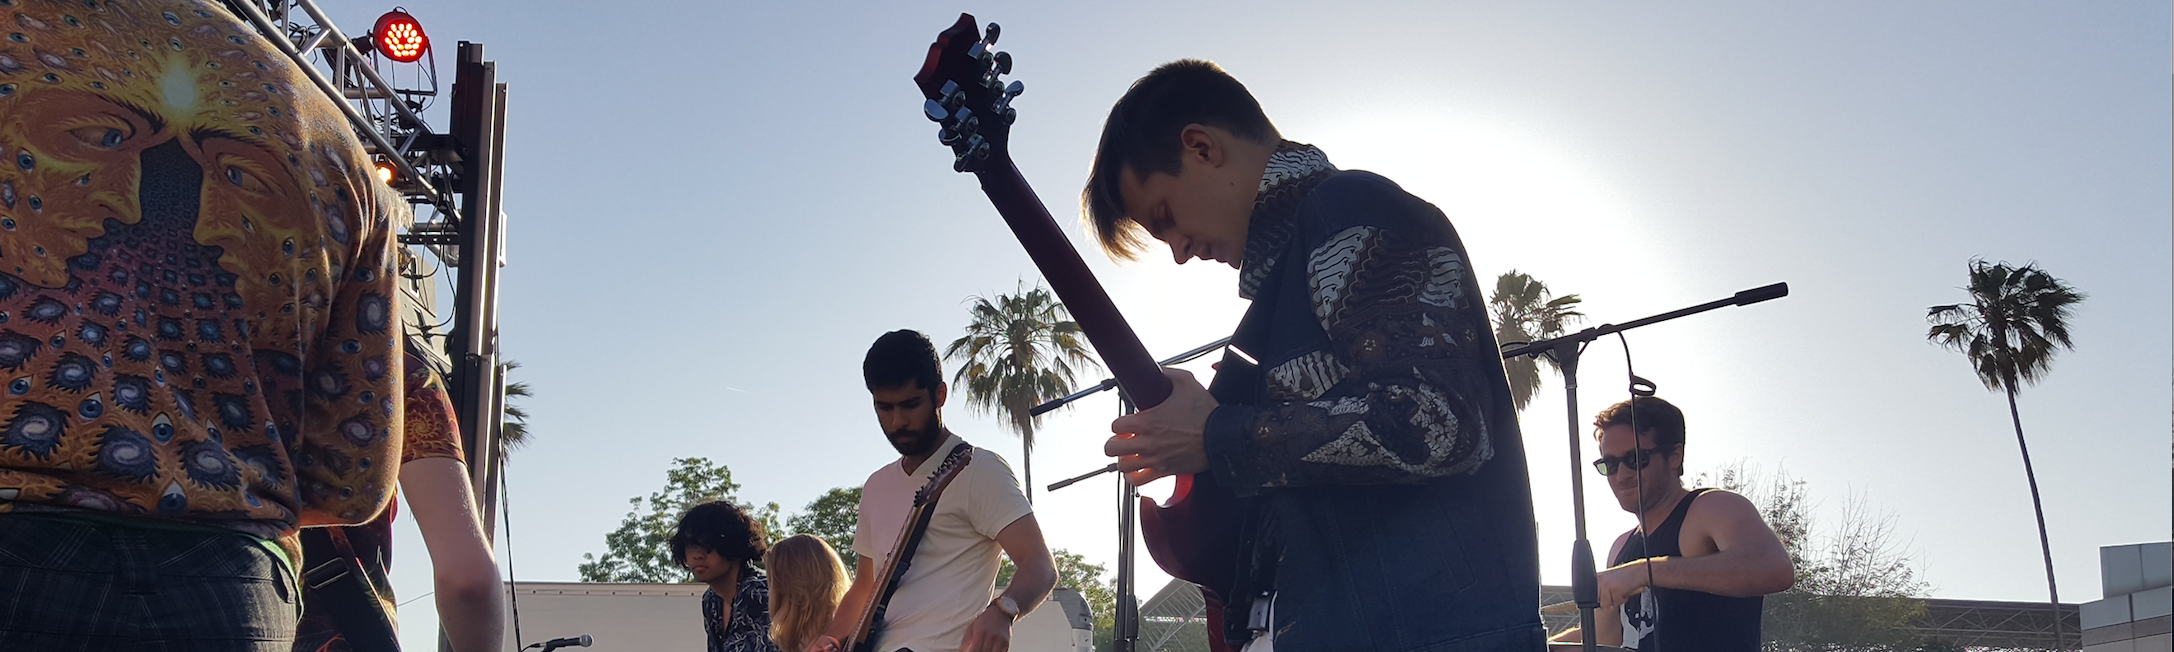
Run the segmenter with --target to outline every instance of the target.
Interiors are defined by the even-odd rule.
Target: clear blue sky
[[[1582,296],[1597,321],[1622,321],[1785,280],[1792,297],[1633,332],[1637,369],[1689,412],[1692,469],[1744,459],[1804,479],[1830,519],[1853,493],[1892,515],[1940,597],[2043,600],[2036,532],[2004,401],[1978,384],[1961,357],[1924,342],[1926,306],[1961,301],[1965,260],[2034,261],[2092,295],[2075,316],[2076,347],[2021,398],[2065,600],[2097,599],[2097,546],[2170,538],[2170,381],[2174,381],[2170,181],[2170,8],[2166,2],[1761,4],[1303,3],[644,3],[634,12],[585,3],[407,0],[438,44],[447,81],[455,40],[483,41],[512,89],[505,203],[511,218],[502,310],[504,348],[531,386],[534,442],[511,461],[512,549],[521,579],[567,580],[627,511],[626,499],[656,490],[672,457],[706,456],[731,466],[750,500],[795,507],[894,458],[873,423],[856,367],[868,341],[890,328],[918,328],[945,342],[961,333],[968,295],[1005,291],[1037,275],[970,178],[952,173],[909,81],[931,38],[962,10],[1000,22],[1025,84],[1014,154],[1056,214],[1069,219],[1107,106],[1152,65],[1183,56],[1216,59],[1250,86],[1287,137],[1322,146],[1340,167],[1376,170],[1445,209],[1461,232],[1483,279],[1514,267]],[[1227,334],[1243,309],[1230,270],[1152,260],[1120,266],[1089,257],[1153,350],[1173,353]],[[1547,582],[1566,583],[1569,512],[1560,384],[1552,382],[1525,415]],[[1100,482],[1045,496],[1038,506],[1052,545],[1114,562],[1112,487]],[[1102,397],[1048,421],[1034,462],[1039,482],[1094,468],[1115,400]],[[1581,402],[1586,413],[1621,398],[1621,350],[1610,342],[1589,353]],[[991,418],[951,409],[953,429],[1018,461],[1016,441]],[[409,532],[395,580],[407,598],[428,591],[427,557]],[[1598,490],[1588,500],[1601,545],[1631,522]],[[342,27],[359,34],[383,7],[348,3],[330,8]],[[435,623],[425,598],[402,613],[413,635]]]

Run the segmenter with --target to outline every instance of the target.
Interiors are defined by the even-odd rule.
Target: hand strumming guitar
[[[1111,424],[1115,436],[1105,443],[1105,454],[1117,458],[1119,468],[1134,485],[1143,485],[1161,477],[1201,473],[1208,471],[1204,439],[1204,431],[1209,415],[1220,405],[1191,373],[1184,370],[1164,368],[1162,373],[1171,380],[1172,390],[1169,398],[1159,405],[1117,419]]]

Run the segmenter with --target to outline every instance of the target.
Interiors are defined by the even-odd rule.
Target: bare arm
[[[1001,531],[997,539],[998,544],[1015,564],[1016,571],[1004,595],[1011,598],[1023,609],[1022,614],[1032,611],[1046,599],[1058,580],[1053,560],[1034,515],[1028,514],[1018,519]]]
[[[500,580],[490,546],[480,526],[464,463],[450,458],[425,458],[401,464],[400,479],[410,510],[422,534],[433,565],[435,594],[440,620],[455,652],[494,652],[502,647],[504,616]]]
[[[1047,598],[1057,579],[1053,560],[1034,516],[1030,513],[1015,520],[1000,531],[995,540],[1015,565],[1016,571],[1003,596],[1010,598],[1022,609],[1021,615],[1031,611]],[[962,652],[1007,652],[1013,619],[998,609],[993,601],[970,624],[961,645]]]
[[[1698,591],[1731,597],[1754,597],[1784,591],[1794,585],[1794,568],[1784,548],[1753,505],[1742,496],[1724,491],[1711,491],[1696,499],[1685,519],[1682,540],[1693,550],[1712,545],[1710,554],[1640,559],[1609,569],[1601,574],[1601,599],[1606,606],[1619,605],[1645,587],[1649,568],[1654,586]]]
[[[880,564],[865,556],[856,556],[855,576],[849,589],[841,599],[830,623],[816,641],[810,645],[809,650],[824,650],[826,644],[835,646],[837,641],[843,641],[852,634],[860,616],[875,589],[876,575],[880,570]]]
[[[1622,644],[1622,620],[1616,608],[1606,607],[1595,611],[1595,626],[1597,634],[1596,643],[1601,645],[1618,646]],[[1550,638],[1549,642],[1570,643],[1583,643],[1583,635],[1580,627],[1573,627]],[[1626,532],[1618,537],[1612,545],[1605,559],[1611,560],[1615,559],[1627,542],[1630,533]]]

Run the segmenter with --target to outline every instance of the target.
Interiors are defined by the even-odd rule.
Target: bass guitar
[[[924,113],[940,125],[938,141],[952,150],[954,171],[975,174],[987,196],[1112,373],[1122,391],[1142,410],[1161,404],[1171,393],[1171,384],[1013,162],[1009,152],[1009,130],[1018,113],[1010,104],[1025,90],[1021,81],[1004,82],[1014,63],[1009,53],[993,51],[1001,30],[995,23],[980,31],[973,16],[963,13],[955,24],[938,35],[914,81],[925,97]],[[1218,652],[1225,649],[1221,635],[1221,590],[1234,583],[1244,514],[1238,498],[1207,474],[1177,476],[1174,494],[1163,505],[1142,497],[1139,515],[1145,544],[1156,563],[1174,577],[1200,586],[1208,603],[1209,639]]]

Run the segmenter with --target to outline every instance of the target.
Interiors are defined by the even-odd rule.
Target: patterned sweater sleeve
[[[1328,347],[1264,370],[1270,390],[1261,405],[1222,405],[1209,418],[1206,435],[1211,470],[1241,494],[1274,487],[1413,483],[1473,472],[1493,456],[1486,407],[1507,393],[1477,288],[1460,243],[1439,210],[1405,193],[1387,181],[1367,174],[1363,180],[1326,183],[1309,202],[1328,216],[1327,236],[1310,241],[1304,269],[1284,270],[1285,282],[1305,282],[1312,314],[1328,337]]]

